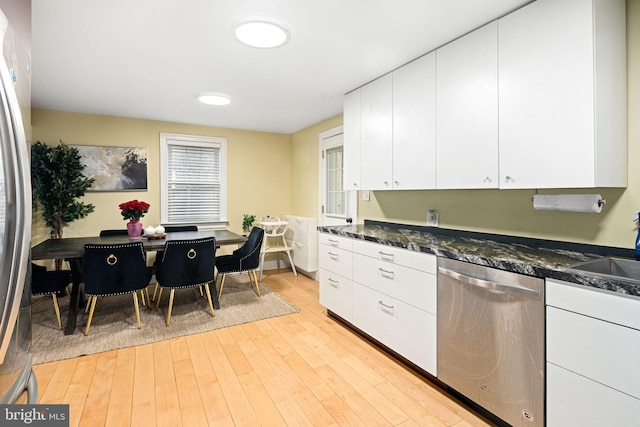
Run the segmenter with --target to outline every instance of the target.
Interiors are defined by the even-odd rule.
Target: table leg
[[[214,309],[216,310],[220,309],[220,305],[218,297],[217,282],[217,274],[214,274],[214,279],[210,284],[212,295],[211,294]]]
[[[72,335],[75,331],[77,310],[79,306],[84,306],[84,296],[80,286],[82,270],[80,257],[66,260],[69,262],[72,276],[72,289],[70,299],[68,317],[64,332],[65,335]]]

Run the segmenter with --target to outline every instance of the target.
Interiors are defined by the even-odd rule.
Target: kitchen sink
[[[569,269],[577,270],[587,272],[613,277],[640,281],[640,261],[630,259],[611,257],[605,257],[573,265]]]

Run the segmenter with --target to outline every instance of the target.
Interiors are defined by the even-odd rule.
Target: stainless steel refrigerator
[[[27,403],[37,404],[37,382],[32,369],[30,349],[31,341],[30,239],[31,235],[31,189],[29,152],[27,144],[27,134],[30,140],[30,54],[20,43],[15,32],[4,14],[0,11],[0,92],[0,404],[12,404],[27,391]]]

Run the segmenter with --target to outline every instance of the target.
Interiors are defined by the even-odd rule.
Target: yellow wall
[[[318,214],[319,188],[318,176],[319,172],[319,135],[323,132],[343,125],[342,113],[293,134],[292,139],[292,169],[291,192],[292,197],[291,204],[292,213],[296,215],[315,218]]]
[[[118,204],[133,199],[140,199],[152,204],[149,213],[141,220],[148,225],[157,225],[160,221],[160,147],[160,132],[222,137],[227,138],[228,219],[230,231],[241,232],[242,214],[255,214],[259,217],[266,214],[283,215],[290,212],[291,190],[291,136],[280,134],[190,125],[146,120],[142,120],[34,109],[32,113],[33,138],[54,146],[60,140],[71,145],[123,146],[144,147],[148,148],[148,191],[118,192],[87,192],[83,200],[96,206],[95,211],[85,218],[73,222],[64,229],[64,237],[86,236],[97,235],[101,229],[125,229],[125,222],[120,215]],[[38,212],[34,212],[32,240],[33,244],[48,238],[48,233]]]

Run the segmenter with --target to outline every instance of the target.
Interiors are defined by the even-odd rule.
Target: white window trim
[[[168,145],[175,145],[196,146],[207,147],[215,147],[220,149],[220,166],[219,164],[221,182],[220,191],[220,220],[215,222],[192,222],[189,224],[196,224],[200,228],[223,228],[228,225],[227,214],[227,138],[179,134],[160,132],[160,139],[161,181],[161,224],[171,224],[168,220],[168,189],[167,180],[168,158]]]

